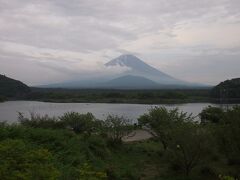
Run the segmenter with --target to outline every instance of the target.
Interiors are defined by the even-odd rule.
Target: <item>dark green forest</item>
[[[240,99],[240,78],[235,78],[237,79],[227,80],[223,82],[222,82],[218,85],[212,89],[211,94],[212,97],[215,98],[223,100],[232,99]]]
[[[6,100],[8,98],[24,98],[26,94],[30,93],[30,91],[31,91],[29,87],[23,83],[17,80],[12,79],[0,74],[0,101]]]
[[[208,107],[201,112],[199,122],[193,121],[193,117],[176,109],[167,110],[165,107],[156,107],[149,110],[149,112],[138,118],[138,125],[133,125],[130,120],[116,116],[108,116],[104,121],[96,119],[91,113],[83,114],[72,112],[65,113],[63,116],[54,118],[46,116],[40,116],[34,113],[27,119],[23,114],[19,113],[19,123],[10,125],[5,123],[0,123],[0,177],[5,180],[20,179],[65,179],[72,180],[83,179],[89,180],[100,179],[119,180],[150,179],[154,180],[169,179],[189,180],[204,179],[232,180],[240,178],[240,107],[236,106],[230,109],[224,109],[212,107]],[[123,142],[122,138],[132,132],[144,128],[142,129],[150,128],[153,136],[151,139],[133,142]]]

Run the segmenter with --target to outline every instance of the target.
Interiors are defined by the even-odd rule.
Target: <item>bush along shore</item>
[[[74,112],[69,112],[60,117],[39,116],[35,114],[31,114],[30,118],[25,118],[23,114],[19,113],[19,123],[10,125],[3,122],[0,125],[0,179],[12,180],[13,179],[40,179],[79,180],[77,179],[90,180],[107,179],[111,180],[160,179],[177,179],[182,180],[189,179],[210,179],[231,180],[240,179],[240,107],[236,106],[230,109],[224,109],[213,107],[208,107],[199,114],[201,122],[194,122],[192,116],[175,109],[168,110],[163,107],[156,107],[149,110],[149,112],[139,117],[138,124],[134,124],[129,120],[120,116],[109,115],[104,121],[98,120],[90,113],[85,114],[81,114]],[[151,136],[133,141],[124,141],[129,137],[135,136],[143,128],[148,130]]]

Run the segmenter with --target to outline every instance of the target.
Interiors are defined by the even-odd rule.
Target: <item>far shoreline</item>
[[[97,101],[79,100],[72,100],[52,99],[47,99],[49,100],[43,99],[45,100],[37,99],[8,99],[10,100],[2,101],[0,103],[9,102],[26,101],[31,102],[31,101],[35,102],[54,103],[64,103],[68,104],[73,103],[95,104],[122,104],[145,105],[158,105],[167,104],[171,105],[171,104],[175,105],[186,104],[193,104],[206,103],[219,105],[230,104],[239,104],[240,102],[238,99],[235,101],[220,101],[215,99],[213,100],[189,100],[181,101],[174,99],[159,101],[154,101],[156,102],[150,101],[152,102],[146,101],[120,101],[116,100],[116,101],[109,100],[103,101],[99,100]]]

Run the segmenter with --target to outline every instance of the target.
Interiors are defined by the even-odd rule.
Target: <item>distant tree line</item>
[[[191,90],[114,90],[108,89],[104,90],[98,89],[91,89],[87,90],[81,89],[46,89],[32,88],[32,92],[28,94],[27,99],[32,100],[38,100],[58,102],[97,102],[120,103],[156,103],[167,102],[171,103],[172,102],[206,101],[210,98],[209,92],[211,91],[205,89],[203,90],[199,90],[195,89]]]

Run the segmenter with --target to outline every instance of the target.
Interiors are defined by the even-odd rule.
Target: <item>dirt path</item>
[[[135,130],[129,134],[129,135],[122,138],[123,142],[129,142],[140,141],[149,139],[153,137],[153,136],[149,131],[140,129],[139,130]]]

